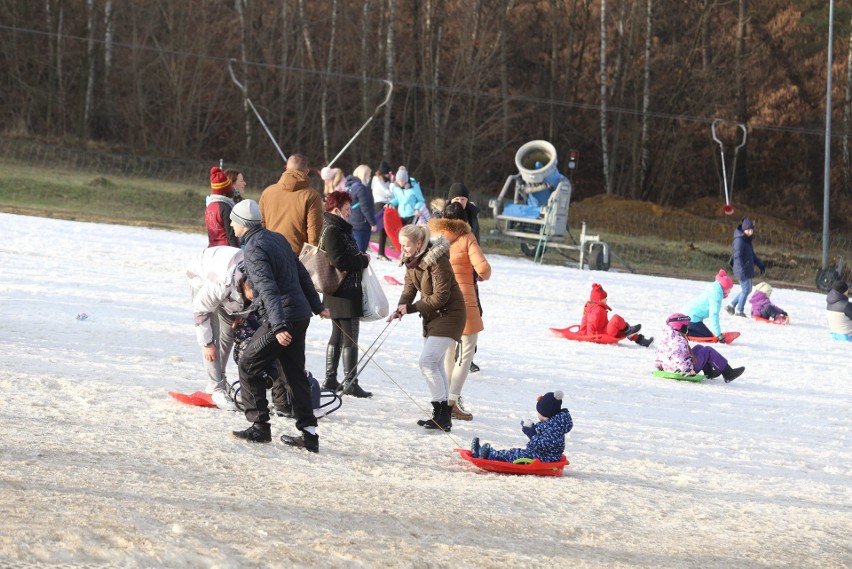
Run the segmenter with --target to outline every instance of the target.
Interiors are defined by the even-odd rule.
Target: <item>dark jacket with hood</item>
[[[363,314],[363,292],[361,283],[363,269],[367,267],[369,260],[368,256],[360,252],[352,233],[353,229],[352,225],[339,216],[327,212],[323,214],[324,224],[320,239],[322,248],[327,254],[332,265],[336,268],[347,273],[338,290],[331,294],[324,294],[322,303],[329,309],[332,319],[360,318]]]
[[[374,209],[375,209],[372,191],[368,188],[356,177],[350,175],[346,177],[345,187],[352,197],[351,214],[348,222],[354,230],[369,230],[377,224]]]
[[[830,331],[837,334],[852,336],[852,304],[847,296],[837,290],[831,289],[826,297],[828,322]]]
[[[753,279],[755,275],[754,266],[756,265],[760,268],[761,273],[765,272],[765,263],[755,254],[752,242],[754,235],[748,236],[743,232],[742,225],[739,225],[734,232],[732,265],[734,274],[738,280],[749,279]]]
[[[245,247],[244,260],[249,281],[255,294],[254,304],[262,320],[267,320],[273,333],[289,330],[291,322],[308,319],[314,314],[319,314],[324,308],[319,296],[307,271],[288,245],[283,236],[259,226],[253,226],[243,237]]]

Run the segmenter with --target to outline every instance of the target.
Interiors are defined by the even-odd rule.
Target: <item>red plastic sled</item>
[[[515,463],[474,458],[471,455],[471,451],[466,449],[457,448],[453,450],[458,453],[463,459],[486,471],[498,473],[525,475],[552,476],[562,476],[564,467],[570,464],[564,454],[559,462],[545,462],[535,459],[528,463]]]
[[[578,325],[573,325],[562,329],[550,328],[553,333],[564,338],[571,340],[590,342],[602,344],[613,344],[619,342],[622,338],[617,338],[606,335],[583,335],[578,333],[580,326]]]
[[[789,325],[789,317],[787,317],[782,320],[777,321],[768,319],[758,316],[751,316],[754,320],[776,325]]]
[[[169,391],[168,394],[178,401],[185,404],[194,406],[205,407],[216,407],[212,400],[212,395],[204,392],[197,391],[191,394],[187,394]]]
[[[397,252],[401,252],[401,248],[399,240],[399,232],[402,227],[402,221],[396,209],[388,207],[384,209],[384,229],[387,235],[390,239]]]
[[[394,277],[390,275],[385,275],[384,277],[385,281],[391,284],[400,286],[404,285],[404,283],[399,281],[399,280]]]
[[[388,257],[392,259],[399,259],[399,252],[391,248],[387,247],[386,246],[384,254]],[[374,252],[378,253],[378,243],[374,242],[370,242],[370,249]]]
[[[695,342],[702,343],[717,343],[719,340],[715,337],[697,337],[687,336],[688,340]],[[739,332],[723,332],[723,336],[725,337],[726,343],[730,344],[737,338],[741,335]]]

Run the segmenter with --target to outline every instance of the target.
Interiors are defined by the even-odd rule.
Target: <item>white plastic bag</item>
[[[386,296],[372,268],[368,265],[363,271],[362,276],[363,308],[363,312],[362,321],[373,321],[385,318],[389,315],[389,304]]]

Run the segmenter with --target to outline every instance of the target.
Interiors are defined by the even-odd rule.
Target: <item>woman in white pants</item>
[[[407,225],[402,228],[399,237],[402,250],[401,261],[406,267],[405,283],[396,311],[388,317],[388,321],[409,314],[420,313],[425,340],[419,363],[421,371],[431,394],[433,413],[432,418],[418,421],[418,425],[431,429],[451,430],[451,409],[448,403],[449,395],[449,384],[444,365],[445,355],[448,349],[461,339],[466,320],[466,311],[464,297],[455,279],[449,257],[450,243],[441,236],[431,243],[428,225]],[[414,302],[419,291],[420,299]]]
[[[466,308],[466,321],[456,358],[456,344],[452,345],[445,354],[445,368],[449,383],[449,402],[452,418],[460,420],[472,420],[472,414],[462,407],[461,391],[470,370],[478,339],[478,333],[485,330],[477,299],[475,280],[485,281],[491,277],[491,267],[484,255],[467,221],[465,211],[460,203],[453,202],[446,205],[440,219],[431,219],[428,224],[433,233],[442,236],[450,242],[450,261],[455,277],[464,296]]]

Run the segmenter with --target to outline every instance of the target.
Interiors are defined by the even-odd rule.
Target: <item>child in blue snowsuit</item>
[[[480,446],[479,439],[474,437],[471,446],[471,457],[508,462],[513,462],[519,459],[538,459],[544,462],[558,462],[564,453],[565,445],[565,436],[572,428],[573,424],[569,411],[561,407],[563,395],[561,391],[547,393],[539,397],[536,407],[539,416],[540,422],[522,421],[522,430],[530,439],[526,448],[514,448],[506,450],[493,449],[490,444],[486,443]]]

